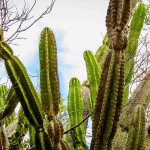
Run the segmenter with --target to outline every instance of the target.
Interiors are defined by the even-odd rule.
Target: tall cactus
[[[89,108],[90,112],[92,112],[95,106],[95,103],[98,90],[99,83],[99,79],[101,72],[101,68],[100,68],[98,63],[94,55],[91,51],[85,51],[84,54],[84,59],[86,64],[87,74],[88,79],[90,88],[90,97]]]
[[[63,129],[62,125],[56,117],[57,113],[58,115],[60,100],[60,95],[58,77],[57,69],[57,65],[56,44],[53,32],[48,28],[44,28],[41,34],[40,47],[40,71],[41,100],[38,94],[35,89],[25,69],[25,68],[21,62],[17,57],[13,55],[12,49],[7,44],[4,40],[2,31],[1,29],[0,36],[0,58],[4,59],[6,68],[11,81],[14,87],[16,93],[20,101],[25,114],[29,122],[35,129],[36,134],[35,135],[35,144],[36,148],[41,149],[54,149],[58,150],[62,148],[64,149],[68,149],[68,144],[62,141],[63,133]],[[48,117],[49,124],[45,131],[44,123],[45,115]],[[6,115],[3,113],[1,119],[9,114],[5,113]]]
[[[91,146],[91,150],[97,150],[99,149],[103,150],[107,149],[111,149],[111,143],[113,139],[117,126],[117,124],[119,119],[122,102],[123,93],[124,81],[124,49],[126,48],[127,44],[127,38],[125,32],[125,28],[129,18],[130,12],[130,2],[129,0],[123,1],[111,0],[108,7],[106,21],[107,31],[110,42],[110,51],[105,61],[103,70],[101,78],[101,80],[100,84],[96,103],[94,115],[93,126],[93,132],[92,130],[93,136]]]
[[[68,111],[70,118],[70,122],[72,127],[80,123],[83,119],[82,115],[83,113],[83,102],[82,95],[81,91],[80,82],[77,78],[72,78],[70,81],[69,86],[68,103]],[[86,145],[85,136],[84,125],[82,124],[76,128],[72,131],[71,130],[71,135],[73,139],[74,145],[75,150],[79,150],[82,149],[86,150],[88,149]]]
[[[138,4],[138,6],[133,15],[133,18],[130,25],[130,33],[128,39],[128,44],[125,50],[126,61],[125,62],[125,78],[126,86],[124,92],[124,103],[126,103],[128,99],[129,93],[129,84],[132,78],[134,70],[134,58],[136,54],[138,45],[138,41],[144,22],[144,21],[146,14],[146,8],[145,6],[142,2]]]
[[[144,145],[145,131],[145,114],[144,107],[141,105],[137,105],[134,109],[133,111],[132,122],[129,128],[129,132],[128,137],[126,144],[126,148],[124,149],[129,150],[142,150],[144,149]]]

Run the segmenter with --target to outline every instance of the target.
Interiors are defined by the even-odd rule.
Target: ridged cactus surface
[[[82,95],[81,91],[80,82],[77,78],[72,78],[70,81],[69,86],[68,103],[68,112],[70,117],[70,121],[71,127],[73,127],[78,124],[83,120],[82,113],[83,115],[83,102]],[[71,135],[73,139],[74,147],[77,150],[84,149],[84,150],[88,149],[86,145],[85,136],[84,125],[82,124],[76,128],[72,131],[71,130]]]
[[[129,93],[129,84],[133,76],[134,70],[134,58],[136,54],[138,46],[138,41],[141,31],[143,27],[144,21],[146,14],[146,8],[145,6],[142,2],[138,4],[138,6],[135,11],[133,15],[133,17],[130,26],[130,31],[128,39],[128,44],[126,49],[125,50],[125,60],[126,58],[125,65],[125,78],[126,86],[124,92],[124,103],[126,103],[128,99]]]
[[[129,150],[143,150],[144,148],[145,131],[145,114],[144,107],[142,105],[138,105],[134,108],[132,118],[132,122],[129,128],[128,138],[126,144],[126,148],[124,149]]]
[[[59,109],[60,96],[59,85],[58,75],[57,66],[56,43],[55,38],[53,33],[49,28],[45,28],[42,32],[41,34],[40,47],[40,78],[41,96],[41,101],[43,105],[43,109],[45,113],[49,115],[50,118],[53,118],[58,113]]]
[[[99,80],[99,78],[101,74],[101,68],[99,66],[98,61],[97,61],[95,56],[94,55],[91,51],[85,51],[84,54],[84,58],[86,65],[87,75],[89,83],[90,88],[90,92],[89,107],[90,112],[92,112],[95,106],[95,103],[97,95],[99,83],[100,78]]]

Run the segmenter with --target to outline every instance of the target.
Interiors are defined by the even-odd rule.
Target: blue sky
[[[25,40],[21,40],[16,42],[20,45],[18,46],[12,46],[15,54],[21,59],[28,71],[30,75],[35,76],[39,75],[38,47],[40,37],[40,33],[43,28],[47,26],[51,28],[54,32],[56,39],[57,43],[59,72],[60,84],[62,98],[66,98],[68,90],[69,82],[70,78],[75,77],[79,79],[81,83],[85,80],[87,75],[84,61],[83,56],[83,52],[86,50],[91,50],[95,53],[99,46],[101,45],[103,37],[106,33],[105,22],[105,18],[108,4],[108,0],[64,0],[56,0],[54,7],[51,13],[44,17],[31,28],[21,35],[27,39]],[[33,12],[34,17],[37,17],[47,6],[52,1],[48,0],[41,1],[39,0]],[[18,7],[18,9],[22,9],[22,0],[14,0]],[[36,83],[40,79],[37,77],[32,77],[33,82]],[[34,0],[27,0],[29,6]],[[0,82],[4,83],[7,79],[6,77]],[[5,35],[6,37],[11,33],[6,33]],[[4,74],[2,70],[1,75]]]

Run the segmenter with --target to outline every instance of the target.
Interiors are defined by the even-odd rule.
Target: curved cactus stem
[[[33,86],[33,85],[30,80],[24,67],[18,58],[14,56],[12,56],[12,58],[5,61],[5,65],[10,78],[15,88],[16,93],[18,96],[24,111],[26,116],[31,124],[35,127],[41,127],[43,126],[43,122],[42,115],[40,108],[38,105],[39,101],[40,101],[38,96]]]
[[[44,29],[41,34],[40,47],[40,77],[41,95],[41,99],[43,106],[43,108],[46,114],[49,114],[49,118],[54,118],[52,117],[56,116],[59,110],[60,95],[59,88],[58,72],[57,69],[57,62],[56,45],[55,38],[53,32],[48,28],[44,28]]]
[[[97,95],[98,88],[99,84],[99,80],[101,72],[101,70],[97,61],[94,55],[91,51],[85,51],[84,54],[84,59],[86,64],[87,72],[88,79],[90,83],[90,92],[91,100],[90,98],[89,108],[90,112],[92,112],[94,108]]]
[[[69,86],[68,103],[68,111],[69,113],[71,126],[74,126],[80,123],[83,119],[82,115],[83,111],[83,102],[81,90],[80,81],[76,78],[72,78],[70,81]],[[81,148],[86,150],[87,149],[88,149],[85,143],[85,137],[84,124],[81,124],[80,126],[74,129],[75,130],[71,132],[71,135],[74,141],[74,148],[76,148],[81,147]]]
[[[130,125],[128,137],[126,144],[126,148],[124,149],[128,150],[132,150],[130,149],[135,150],[140,149],[140,150],[144,148],[144,144],[145,132],[145,114],[144,107],[141,105],[137,105],[134,110],[133,113],[131,127]]]
[[[13,55],[13,51],[12,50],[4,41],[0,41],[0,56],[3,60],[4,58],[6,68],[11,81],[14,87],[15,87],[15,91],[17,95],[18,96],[26,116],[31,124],[36,128],[43,127],[43,121],[42,112],[39,105],[40,103],[40,101],[35,89],[27,73],[25,68],[21,62],[17,57]],[[2,37],[2,33],[0,33],[0,34]]]

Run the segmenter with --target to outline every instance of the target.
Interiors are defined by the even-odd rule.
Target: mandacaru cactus
[[[144,149],[144,145],[145,131],[145,114],[144,107],[142,105],[138,105],[134,108],[133,113],[132,120],[131,124],[129,128],[128,139],[127,137],[126,148],[124,149],[129,150],[142,150]]]
[[[39,97],[27,73],[25,68],[21,62],[17,57],[13,55],[13,52],[9,45],[4,41],[2,30],[2,28],[0,32],[0,57],[4,60],[7,72],[14,87],[16,93],[22,106],[24,113],[28,120],[30,124],[34,127],[35,131],[35,147],[42,150],[46,149],[50,150],[51,149],[61,149],[61,147],[68,149],[67,144],[61,140],[63,136],[63,131],[62,124],[56,118],[59,108],[60,97],[58,84],[57,65],[56,54],[56,50],[55,39],[53,33],[49,28],[45,28],[41,33],[40,48],[40,67],[41,71],[40,73],[41,81],[40,79],[41,85],[40,83],[41,89],[41,100]],[[47,129],[45,129],[44,125],[44,121],[46,115],[49,122]]]
[[[107,31],[110,43],[110,51],[105,61],[101,77],[101,80],[97,97],[96,105],[95,107],[93,124],[92,131],[93,136],[91,144],[91,150],[96,150],[100,149],[103,150],[107,149],[111,149],[112,145],[112,141],[114,137],[121,110],[122,100],[123,96],[124,82],[124,49],[126,48],[127,44],[127,37],[125,33],[126,25],[127,25],[130,14],[130,0],[123,1],[111,0],[108,7],[106,21]]]
[[[68,149],[84,150],[88,149],[85,138],[85,131],[83,123],[83,101],[80,83],[77,78],[72,78],[69,83],[68,108],[71,129],[69,130],[73,140],[73,146],[69,147],[67,142],[63,140],[63,135],[64,133],[63,126],[57,116],[59,111],[60,99],[59,81],[57,67],[57,54],[55,37],[51,29],[45,27],[41,33],[39,49],[40,63],[40,93],[37,93],[29,77],[25,68],[20,60],[15,56],[14,56],[11,48],[4,40],[2,29],[0,27],[0,56],[4,61],[6,69],[12,83],[12,87],[6,95],[6,100],[5,104],[2,104],[3,100],[0,101],[0,105],[4,106],[2,110],[0,110],[0,116],[1,130],[3,127],[3,119],[4,119],[12,115],[16,106],[20,101],[21,105],[21,109],[15,134],[10,139],[19,145],[20,149],[24,149],[20,140],[28,130],[30,138],[30,146],[38,150],[70,150]],[[112,150],[112,144],[117,128],[122,106],[125,82],[124,81],[133,63],[133,57],[131,58],[131,62],[125,64],[125,58],[128,58],[131,54],[135,55],[137,47],[137,42],[143,23],[146,10],[143,4],[140,3],[134,15],[131,25],[131,29],[129,37],[127,39],[127,25],[129,21],[131,8],[130,0],[110,0],[106,18],[107,35],[99,52],[95,57],[91,51],[85,51],[84,56],[87,68],[88,79],[90,84],[90,94],[91,98],[90,105],[90,111],[94,110],[94,114],[92,117],[92,139],[90,149],[93,150]],[[126,148],[126,150],[131,150],[131,144],[133,149],[143,149],[145,126],[145,119],[143,106],[139,105],[134,111],[133,116],[132,123],[129,130]],[[0,95],[4,96],[3,92],[7,90],[0,88],[0,92],[3,91]],[[107,52],[102,53],[106,47]],[[104,59],[100,60],[104,55]],[[136,18],[140,16],[140,19]],[[101,66],[103,69],[101,72]],[[132,73],[130,77],[131,80]]]
[[[76,78],[72,78],[70,81],[69,86],[68,103],[68,111],[70,119],[71,127],[73,127],[80,123],[83,119],[83,115],[82,117],[83,111],[83,102],[81,90],[80,81]],[[72,137],[75,150],[88,150],[88,148],[86,144],[85,135],[84,125],[82,123],[80,126],[76,128],[72,131],[71,130],[71,135]]]
[[[144,21],[146,14],[146,8],[145,6],[141,1],[138,5],[138,6],[133,15],[133,18],[130,25],[130,31],[128,39],[128,44],[125,50],[125,60],[126,58],[125,65],[125,81],[126,85],[124,91],[124,105],[127,102],[129,94],[129,84],[132,78],[134,70],[134,58],[137,51],[138,44],[138,40],[144,23]]]
[[[90,112],[92,112],[95,106],[95,103],[98,90],[99,82],[99,78],[101,74],[101,68],[99,66],[98,61],[97,61],[95,56],[94,55],[91,51],[85,51],[84,54],[84,58],[86,65],[88,79],[90,88],[90,92],[89,107]]]

